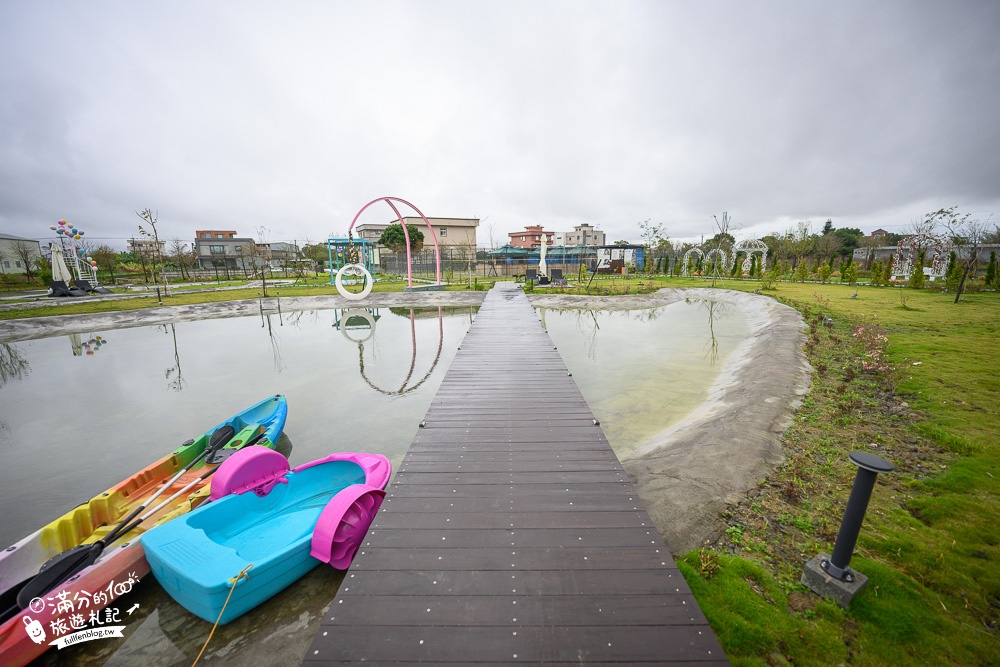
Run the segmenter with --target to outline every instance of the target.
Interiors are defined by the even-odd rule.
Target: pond
[[[720,374],[724,361],[749,332],[749,325],[738,306],[712,300],[689,299],[660,307],[634,310],[536,309],[618,457],[623,460],[637,454],[648,440],[685,416],[706,400],[708,391]]]
[[[1,347],[3,373],[0,377],[0,512],[0,539],[9,544],[235,412],[277,392],[288,397],[289,417],[278,448],[296,465],[341,450],[375,451],[399,464],[474,317],[475,309],[379,308],[360,313],[326,310],[176,323],[19,342]],[[661,307],[629,311],[538,309],[538,313],[620,458],[634,454],[641,445],[703,402],[725,359],[750,330],[738,308],[712,301],[688,300]],[[290,588],[239,619],[216,630],[209,647],[213,663],[240,665],[298,664],[315,635],[323,608],[335,595],[343,576],[330,568],[318,567]],[[212,626],[183,610],[150,578],[115,605],[120,609],[139,607],[126,619],[125,640],[97,641],[45,654],[38,663],[56,665],[180,665],[193,663]]]
[[[285,434],[277,445],[294,466],[339,451],[372,451],[386,455],[397,468],[475,315],[475,309],[439,309],[382,308],[359,312],[323,310],[177,323],[0,344],[0,458],[0,542],[11,544],[226,418],[272,394],[285,394],[289,408]],[[45,654],[41,664],[191,664],[211,628],[172,601],[151,578],[115,606],[121,609],[140,603],[126,623],[125,640],[96,641]],[[215,632],[212,648],[250,665],[240,648],[249,641],[264,642],[272,658],[292,641],[297,655],[286,662],[297,664],[314,634],[319,613],[334,595],[342,575],[322,566],[266,605]],[[314,628],[307,634],[293,632],[304,625]]]

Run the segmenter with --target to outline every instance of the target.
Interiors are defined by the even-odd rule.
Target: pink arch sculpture
[[[409,234],[407,228],[399,211],[393,202],[398,202],[407,206],[417,213],[429,229],[431,238],[434,244],[436,257],[436,274],[437,284],[441,286],[440,250],[434,229],[424,214],[414,205],[402,199],[394,197],[380,197],[366,204],[355,216],[348,229],[349,236],[357,220],[366,209],[377,202],[384,201],[391,207],[397,217],[397,222],[401,225],[406,241],[406,248],[408,279],[408,286],[412,288],[412,263]]]

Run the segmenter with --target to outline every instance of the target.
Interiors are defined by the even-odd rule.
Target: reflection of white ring
[[[340,330],[343,336],[352,342],[359,343],[369,340],[375,333],[376,327],[376,323],[373,317],[366,311],[362,309],[349,309],[343,312],[340,321]],[[360,317],[365,319],[369,326],[369,332],[366,337],[359,339],[352,338],[347,332],[347,323],[349,319],[355,317]]]
[[[371,292],[373,285],[373,278],[367,269],[363,266],[359,264],[348,264],[338,270],[335,279],[335,285],[341,296],[350,300],[360,300],[365,298]],[[343,277],[349,268],[352,274],[363,275],[365,280],[365,287],[360,292],[356,293],[351,292],[344,287],[343,282]]]

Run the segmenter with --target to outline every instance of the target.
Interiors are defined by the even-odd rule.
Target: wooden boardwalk
[[[562,360],[521,290],[500,284],[490,291],[462,344],[388,492],[386,499],[302,664],[638,664],[728,664],[722,650]]]

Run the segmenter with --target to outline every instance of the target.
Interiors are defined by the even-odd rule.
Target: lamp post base
[[[805,564],[800,582],[820,595],[835,600],[842,608],[846,609],[852,600],[867,584],[868,578],[864,575],[854,570],[849,569],[851,581],[844,580],[833,577],[822,567],[822,562],[830,560],[830,555],[821,553]]]

